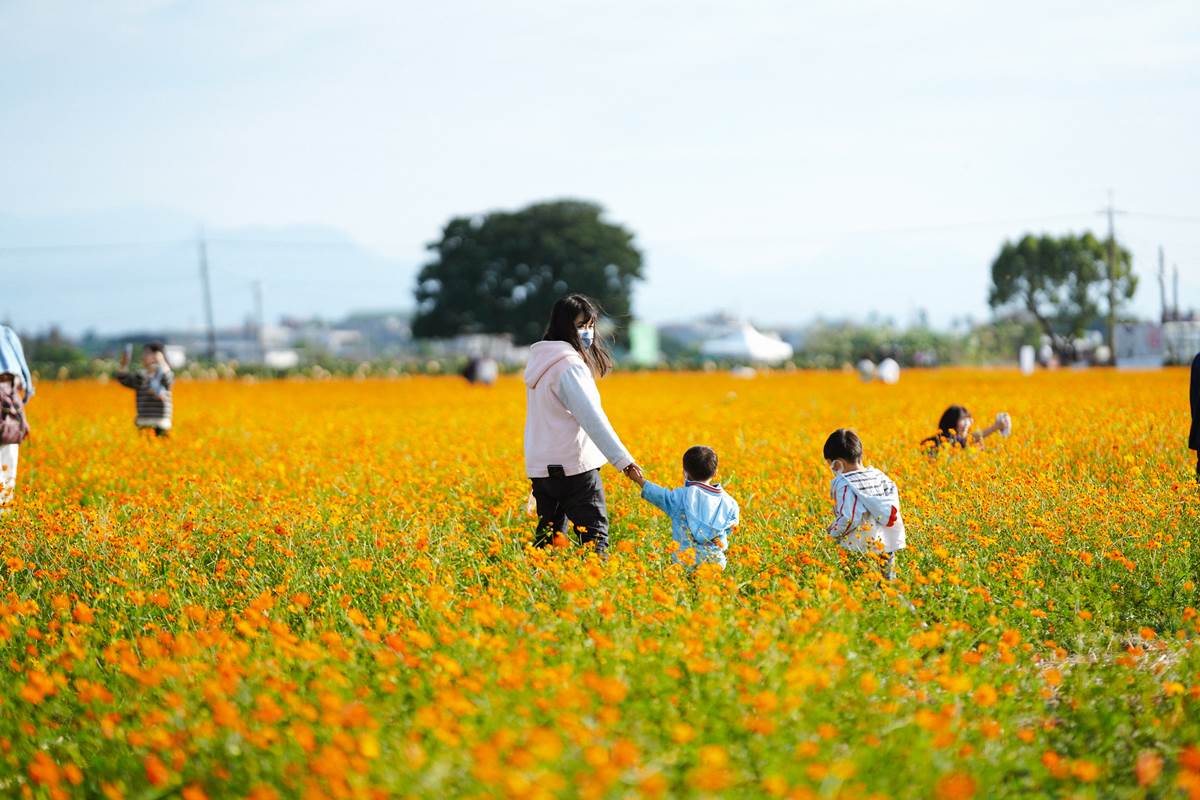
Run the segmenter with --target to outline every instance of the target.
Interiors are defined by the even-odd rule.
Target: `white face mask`
[[[592,346],[594,339],[594,329],[590,328],[579,328],[577,331],[581,344],[584,349],[588,349]]]

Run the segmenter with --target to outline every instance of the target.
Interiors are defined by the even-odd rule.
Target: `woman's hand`
[[[1010,415],[1006,412],[1000,412],[997,416],[995,422],[995,426],[1002,436],[1008,436],[1011,434],[1012,426]]]
[[[644,475],[639,465],[635,462],[627,466],[623,471],[626,477],[628,478],[640,487],[644,486],[645,482]]]

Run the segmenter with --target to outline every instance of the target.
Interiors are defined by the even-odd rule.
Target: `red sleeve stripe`
[[[857,494],[854,498],[854,503],[850,517],[845,530],[843,533],[848,533],[853,526],[856,513],[857,509]]]

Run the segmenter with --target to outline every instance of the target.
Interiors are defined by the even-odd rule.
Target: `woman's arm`
[[[1000,412],[992,424],[981,431],[976,431],[971,434],[972,438],[975,442],[980,442],[995,433],[1001,432],[1010,424],[1007,412]]]
[[[168,368],[160,365],[159,369],[156,373],[149,381],[150,388],[156,393],[156,397],[161,401],[166,402],[167,393],[172,389],[174,379],[173,372]],[[161,354],[159,356],[161,360]]]
[[[122,369],[115,372],[113,377],[123,386],[133,389],[139,389],[144,383],[144,375],[139,372],[131,372]]]
[[[613,466],[623,471],[635,462],[617,435],[603,410],[595,383],[588,368],[581,363],[565,369],[558,385],[560,399],[589,437]]]

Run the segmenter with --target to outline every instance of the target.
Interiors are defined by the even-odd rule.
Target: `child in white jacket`
[[[824,457],[834,474],[831,489],[835,518],[828,528],[828,534],[844,548],[851,551],[868,554],[878,560],[883,577],[888,580],[895,579],[895,553],[906,547],[905,530],[900,511],[900,502],[897,485],[879,469],[863,467],[863,450],[860,438],[852,430],[838,429],[829,436],[824,446]]]

